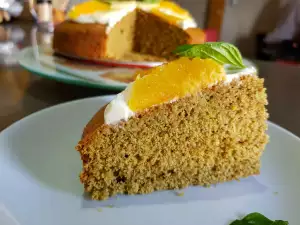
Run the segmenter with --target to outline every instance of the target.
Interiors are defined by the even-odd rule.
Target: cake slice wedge
[[[266,120],[268,116],[265,107],[267,102],[263,79],[258,78],[254,68],[245,68],[231,75],[227,74],[220,62],[210,59],[208,55],[205,59],[183,57],[164,65],[140,73],[135,81],[124,91],[117,95],[115,99],[97,113],[85,127],[82,138],[76,148],[80,153],[83,164],[83,170],[80,176],[81,181],[84,185],[85,191],[91,193],[92,198],[101,200],[117,194],[144,194],[159,190],[178,189],[193,185],[207,185],[234,180],[260,173],[260,158],[268,139],[265,132],[267,128]]]

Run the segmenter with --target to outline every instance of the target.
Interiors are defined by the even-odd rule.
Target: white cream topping
[[[120,93],[106,106],[104,114],[104,120],[106,124],[113,124],[117,123],[122,120],[128,120],[132,115],[133,117],[134,113],[129,107],[127,103],[131,86],[130,84],[125,90]]]
[[[224,83],[227,84],[231,83],[234,79],[238,79],[240,77],[244,75],[256,75],[257,71],[255,67],[254,66],[250,66],[246,68],[241,70],[232,70],[232,71],[226,70],[226,67],[225,68],[226,72],[227,71],[226,75],[226,79]]]
[[[180,28],[185,29],[183,30],[190,28],[196,28],[197,26],[197,24],[193,18],[187,16],[183,16],[180,14],[176,13],[173,11],[169,9],[165,8],[159,8],[159,11],[165,14],[172,16],[177,16],[175,17],[180,18],[182,19],[178,21],[177,24]]]
[[[124,3],[125,4],[120,3],[111,5],[111,9],[106,11],[99,11],[89,14],[83,14],[76,18],[71,20],[80,23],[99,23],[107,25],[106,29],[106,33],[109,33],[112,28],[125,16],[129,13],[133,11],[137,8],[139,8],[147,12],[154,8],[158,6],[158,4],[154,4],[134,2]],[[178,17],[182,19],[176,24],[183,29],[192,28],[197,27],[197,24],[193,18],[187,17],[183,17],[179,14],[169,9],[163,8],[157,8],[162,12],[166,14],[171,15]]]
[[[81,15],[75,19],[72,20],[79,23],[96,23],[105,24],[107,25],[106,29],[106,33],[109,33],[111,29],[115,26],[115,24],[119,22],[122,18],[135,9],[135,7],[127,7],[124,9],[115,10],[103,11],[99,11],[89,14],[85,14]]]
[[[127,103],[128,101],[131,88],[130,84],[126,89],[117,95],[107,106],[104,113],[104,120],[106,124],[116,124],[120,121],[123,120],[127,121],[130,117],[135,115],[135,114],[129,107]],[[257,71],[255,67],[251,66],[241,70],[229,71],[227,71],[226,78],[225,82],[223,83],[227,84],[231,83],[234,79],[237,79],[244,75],[256,75]],[[170,103],[176,101],[176,98],[175,100],[171,100]]]
[[[190,18],[191,19],[185,19],[178,22],[177,25],[181,28],[185,30],[189,28],[196,28],[197,26],[197,24],[194,19]]]

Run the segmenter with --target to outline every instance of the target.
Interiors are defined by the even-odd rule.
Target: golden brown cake
[[[238,74],[226,74],[221,66],[209,59],[195,59],[181,58],[172,62],[145,72],[141,72],[136,81],[110,103],[102,108],[85,127],[82,138],[76,148],[80,153],[83,164],[83,170],[80,176],[86,192],[91,193],[93,199],[104,199],[117,194],[145,194],[158,190],[177,189],[186,187],[190,185],[209,185],[238,179],[260,173],[260,158],[268,138],[265,132],[267,127],[266,120],[268,115],[265,108],[267,101],[263,80],[258,77],[253,69],[243,70]]]
[[[106,8],[106,3],[97,3],[95,4],[103,10],[88,13],[81,15],[79,13],[91,5],[95,1],[92,1],[76,7],[69,14],[70,19],[55,27],[53,43],[53,48],[55,52],[60,54],[81,57],[95,60],[108,58],[115,59],[121,59],[137,61],[144,60],[155,61],[173,57],[172,51],[179,45],[191,43],[202,43],[205,39],[205,34],[200,29],[195,28],[196,24],[188,12],[182,9],[174,3],[168,3],[152,4],[143,4],[132,8],[133,1],[127,3],[125,9],[118,5],[117,9]],[[160,9],[169,10],[168,12],[172,9],[177,17],[173,15],[165,14]],[[110,18],[116,17],[114,13],[124,15],[117,22]],[[90,18],[89,15],[96,15],[91,18],[99,17],[100,22]]]

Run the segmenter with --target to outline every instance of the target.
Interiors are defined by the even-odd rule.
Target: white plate
[[[74,60],[54,55],[51,48],[44,46],[38,46],[34,47],[29,47],[24,49],[19,53],[18,58],[20,65],[29,71],[39,76],[65,83],[90,87],[113,90],[123,90],[128,84],[130,82],[134,80],[134,75],[137,70],[136,68],[109,67],[107,66]]]
[[[299,223],[300,195],[300,139],[287,131],[269,122],[270,142],[267,147],[262,159],[261,175],[244,179],[239,182],[230,182],[218,185],[210,188],[194,187],[183,190],[185,194],[181,197],[177,196],[174,191],[157,192],[149,195],[131,196],[122,196],[105,201],[91,201],[87,196],[83,195],[83,187],[79,181],[78,175],[81,170],[81,162],[79,154],[73,149],[80,137],[82,129],[95,112],[103,105],[111,99],[111,97],[97,97],[63,104],[44,110],[27,117],[11,126],[0,134],[0,220],[4,215],[12,221],[17,221],[22,225],[96,225],[103,224],[107,225],[116,224],[133,225],[137,224],[162,225],[170,224],[225,225],[239,216],[252,212],[260,212],[273,219],[288,220],[291,225]],[[109,208],[111,204],[115,208]],[[18,224],[11,221],[13,225]]]
[[[92,63],[104,65],[109,66],[115,66],[133,68],[149,68],[158,66],[164,63],[165,62],[159,61],[139,61],[123,60],[105,59],[98,59],[98,60],[82,57],[69,55],[67,54],[60,54],[66,57],[71,59],[80,60],[83,62],[92,62]]]
[[[97,64],[86,61],[70,59],[65,57],[60,57],[54,54],[52,48],[48,46],[37,46],[33,47],[28,47],[24,49],[19,53],[18,58],[20,65],[29,71],[39,76],[57,81],[71,84],[104,89],[121,91],[126,88],[129,83],[133,81],[137,70],[141,70],[128,62],[110,61],[107,60]],[[161,65],[161,62],[139,62],[145,67],[151,67]],[[253,62],[247,59],[243,59],[245,66],[256,66]],[[227,73],[239,72],[231,70]],[[127,67],[123,66],[127,63]]]

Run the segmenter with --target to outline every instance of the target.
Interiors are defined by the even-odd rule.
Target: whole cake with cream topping
[[[211,56],[211,51],[206,51],[207,55],[203,57],[204,48],[192,54],[200,57],[183,57],[158,67],[139,72],[136,80],[97,113],[85,127],[82,138],[76,148],[80,152],[83,163],[83,170],[80,176],[86,192],[90,192],[93,199],[104,199],[117,194],[141,194],[150,193],[157,190],[178,189],[193,185],[209,185],[238,179],[252,175],[259,174],[261,156],[268,138],[265,132],[267,127],[266,120],[268,115],[265,108],[267,101],[263,80],[258,77],[253,67],[235,69],[224,67],[219,63],[225,60],[218,55]],[[226,45],[220,52],[227,58],[232,56],[223,52],[231,45]],[[242,59],[238,57],[230,61],[234,64],[244,66],[236,62]]]
[[[136,1],[119,1],[103,2],[99,0],[94,0],[82,3],[73,7],[68,14],[68,19],[54,28],[53,48],[55,52],[63,55],[72,56],[95,60],[104,59],[130,60],[137,61],[144,60],[153,61],[162,60],[173,57],[172,51],[179,45],[191,43],[202,43],[205,39],[205,34],[198,28],[196,23],[189,12],[172,2],[168,1],[161,1],[154,3],[147,3]]]

